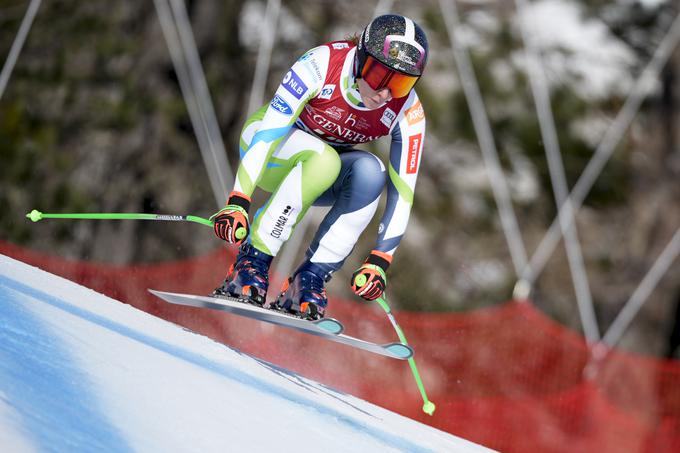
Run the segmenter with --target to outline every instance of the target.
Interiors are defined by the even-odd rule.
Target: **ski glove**
[[[351,287],[354,293],[366,300],[371,301],[381,297],[386,287],[387,281],[385,271],[390,266],[391,256],[377,250],[373,250],[360,268],[353,273],[351,281]]]
[[[250,198],[243,194],[238,192],[232,192],[228,198],[226,206],[209,219],[213,221],[215,236],[232,244],[241,244],[247,237],[249,233],[249,227],[248,210],[250,206]]]

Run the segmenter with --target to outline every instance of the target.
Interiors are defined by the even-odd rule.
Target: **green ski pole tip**
[[[42,212],[39,211],[34,209],[28,214],[25,216],[34,222],[37,222],[41,220],[43,215]]]
[[[430,401],[427,401],[423,406],[423,412],[424,412],[429,415],[432,416],[436,408],[435,404]]]
[[[356,277],[355,282],[356,286],[360,288],[364,286],[365,285],[367,281],[367,277],[363,274],[361,274]]]
[[[245,228],[242,227],[237,229],[235,234],[236,238],[236,239],[240,240],[244,238],[246,236],[247,232],[246,228]]]

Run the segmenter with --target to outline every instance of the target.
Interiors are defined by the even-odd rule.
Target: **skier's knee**
[[[341,168],[341,160],[336,150],[329,146],[326,146],[324,152],[319,156],[322,161],[323,170],[328,173],[330,182],[328,187],[336,180],[340,172]]]
[[[324,150],[320,153],[315,153],[302,164],[305,168],[305,173],[313,178],[320,187],[329,188],[337,178],[340,172],[341,166],[341,161],[337,152],[331,146],[324,146]]]
[[[373,199],[377,197],[381,194],[386,182],[386,173],[383,165],[378,158],[370,154],[366,154],[354,162],[352,166],[351,177],[351,182],[352,186],[361,188],[361,192],[365,194],[368,198]]]

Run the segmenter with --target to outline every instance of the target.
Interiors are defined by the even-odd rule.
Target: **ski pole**
[[[169,221],[185,221],[197,223],[212,227],[213,223],[211,220],[193,215],[168,215],[158,214],[136,213],[66,213],[62,214],[44,213],[34,209],[25,216],[34,222],[44,219],[83,219],[106,220],[146,220]]]
[[[435,404],[429,400],[413,357],[410,357],[408,361],[413,375],[424,402],[422,410],[428,415],[432,416],[436,408]],[[406,345],[408,345],[408,343],[403,332],[392,313],[391,309],[387,302],[385,297],[381,297],[376,300],[380,306],[386,313],[401,342]]]

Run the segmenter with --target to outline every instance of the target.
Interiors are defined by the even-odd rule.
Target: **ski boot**
[[[325,282],[330,279],[330,274],[326,275],[316,266],[311,263],[304,263],[284,284],[280,294],[276,301],[272,303],[270,308],[292,314],[303,319],[316,320],[323,318],[328,301],[324,287]]]
[[[230,267],[227,277],[221,286],[214,290],[213,296],[218,297],[233,297],[245,302],[260,306],[264,305],[266,301],[266,296],[269,283],[268,275],[269,267],[273,258],[272,256],[260,251],[249,243],[245,243],[239,248],[239,253],[234,264]]]

